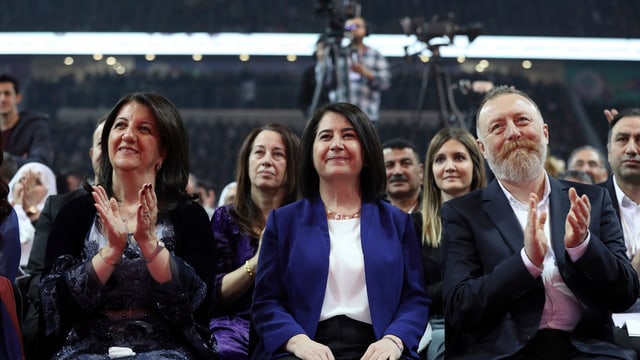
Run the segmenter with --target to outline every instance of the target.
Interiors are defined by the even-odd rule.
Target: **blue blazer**
[[[444,253],[447,254],[442,288],[445,299],[446,343],[447,358],[490,359],[514,354],[526,345],[537,333],[545,301],[544,287],[540,278],[536,279],[529,274],[520,256],[524,237],[522,228],[497,181],[493,181],[487,187],[443,204],[442,212]],[[582,316],[572,333],[572,341],[578,350],[586,353],[616,356],[627,360],[635,357],[613,344],[613,327],[611,313],[623,311],[634,303],[639,293],[637,276],[625,253],[622,231],[608,193],[600,187],[575,183],[567,183],[549,178],[551,189],[549,211],[551,241],[561,276],[582,305]],[[586,194],[591,202],[590,227],[590,241],[584,255],[574,263],[566,253],[564,244],[565,222],[570,206],[568,191],[570,186],[575,187],[579,195]]]
[[[283,353],[287,341],[294,335],[305,334],[313,339],[318,325],[328,277],[330,243],[327,220],[323,203],[319,197],[311,201],[304,199],[272,211],[269,216],[263,237],[258,264],[252,312],[252,318],[259,340],[256,352],[265,352],[262,356],[275,357]],[[417,358],[416,350],[428,319],[428,306],[430,302],[425,294],[419,244],[409,215],[382,201],[363,203],[361,213],[361,239],[364,256],[366,284],[373,328],[376,338],[380,338],[387,333],[400,337],[405,345],[405,356]]]

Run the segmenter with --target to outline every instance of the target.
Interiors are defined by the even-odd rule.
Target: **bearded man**
[[[602,188],[581,184],[571,184],[551,178],[543,169],[550,132],[535,102],[526,93],[501,85],[487,93],[477,112],[477,142],[495,177],[487,187],[444,203],[442,209],[442,243],[445,260],[443,287],[446,329],[446,350],[448,359],[635,359],[635,355],[613,343],[613,327],[611,313],[626,309],[633,304],[639,293],[639,286],[635,272],[627,256],[621,228],[607,192]]]

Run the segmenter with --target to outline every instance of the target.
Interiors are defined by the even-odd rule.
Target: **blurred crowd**
[[[81,173],[91,170],[84,156],[90,144],[90,139],[82,135],[90,133],[96,119],[101,116],[100,109],[108,110],[110,99],[117,99],[119,92],[131,92],[139,82],[106,76],[88,80],[76,85],[71,78],[49,83],[31,81],[29,93],[29,103],[49,112],[51,133],[55,155],[53,168],[62,173]],[[281,76],[278,84],[258,93],[253,108],[266,110],[262,119],[229,118],[223,115],[205,115],[195,120],[185,115],[185,125],[190,136],[191,162],[192,172],[218,192],[234,177],[235,158],[243,138],[252,128],[269,120],[278,120],[278,109],[286,109],[294,118],[299,115],[299,121],[293,121],[289,126],[300,134],[305,119],[295,103],[297,84],[294,80]],[[578,120],[571,99],[572,91],[563,84],[532,83],[525,78],[494,76],[494,83],[509,83],[532,94],[536,98],[547,121],[556,130],[551,135],[550,149],[554,155],[566,159],[573,148],[591,142],[582,131],[574,131],[582,125]],[[416,120],[415,107],[420,79],[406,75],[394,78],[394,88],[384,94],[379,128],[382,141],[397,137],[410,138],[416,142],[421,153],[427,149],[424,139],[428,139],[443,125],[425,117]],[[226,96],[230,99],[223,104],[215,94],[224,94],[225,85],[234,82],[220,83],[209,78],[200,79],[196,78],[167,80],[148,77],[143,83],[146,89],[165,94],[183,111],[190,109],[243,109],[242,102],[226,87]],[[601,107],[596,104],[584,107],[594,128],[602,137],[606,132],[606,124],[601,124],[594,119],[601,119]],[[84,118],[68,118],[58,115],[59,108],[89,108],[91,115]],[[437,99],[430,88],[424,106],[424,111],[437,112]],[[473,116],[473,108],[469,106],[469,100],[461,94],[457,94],[459,106],[466,116]],[[116,90],[121,83],[131,84],[123,90]],[[267,76],[259,82],[265,84],[271,79]],[[626,104],[613,104],[620,108]],[[217,157],[211,154],[224,154]]]
[[[119,31],[154,32],[321,32],[327,21],[327,15],[317,14],[315,10],[319,2],[286,0],[273,0],[267,6],[262,2],[254,0],[233,1],[229,0],[192,0],[180,2],[165,0],[131,2],[124,0],[116,0],[104,3],[92,2],[59,1],[54,3],[45,3],[35,0],[24,0],[5,8],[0,15],[0,29],[16,31]],[[640,10],[640,5],[637,1],[623,0],[602,1],[598,0],[568,1],[545,0],[533,2],[522,0],[509,1],[487,0],[478,2],[437,0],[429,1],[404,0],[394,2],[393,7],[386,2],[361,2],[363,15],[376,24],[375,33],[402,33],[399,19],[406,16],[421,16],[428,20],[435,15],[445,16],[450,12],[456,15],[456,22],[462,26],[479,22],[483,24],[485,34],[498,35],[576,36],[597,37],[640,37],[640,25],[635,19]],[[342,1],[332,1],[338,5]]]

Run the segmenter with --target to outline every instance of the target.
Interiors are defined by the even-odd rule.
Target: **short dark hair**
[[[113,168],[109,158],[108,142],[109,136],[120,110],[127,104],[134,102],[148,107],[156,119],[160,137],[160,147],[165,150],[166,155],[161,167],[156,176],[155,192],[158,198],[158,210],[162,213],[172,210],[186,191],[189,170],[188,137],[183,125],[183,121],[175,105],[162,95],[146,92],[139,92],[126,95],[120,99],[107,116],[101,138],[102,156],[99,163],[99,171],[97,183],[103,186],[108,194],[112,196],[112,189],[113,181],[112,176]]]
[[[417,160],[420,161],[420,155],[417,150],[416,146],[410,141],[405,139],[399,138],[396,138],[385,141],[382,145],[382,149],[395,149],[402,150],[400,149],[410,148],[414,153]]]
[[[609,124],[609,130],[607,139],[607,143],[609,144],[612,133],[612,129],[617,123],[620,120],[625,117],[640,117],[640,108],[625,108],[613,117]]]
[[[608,161],[606,157],[601,150],[591,145],[584,145],[576,148],[572,151],[567,159],[567,165],[570,166],[573,159],[577,154],[579,152],[584,150],[588,150],[592,151],[597,154],[598,158],[601,163],[603,168],[607,169],[608,165]]]
[[[13,76],[6,74],[1,74],[0,77],[0,83],[4,83],[9,82],[13,84],[14,90],[16,94],[19,94],[20,92],[18,79]]]
[[[408,140],[401,138],[396,138],[385,141],[382,145],[381,145],[383,149],[390,148],[395,149],[399,149],[408,148],[415,149],[415,145],[411,142]]]
[[[313,199],[319,195],[319,176],[313,162],[313,147],[319,123],[326,113],[332,112],[344,116],[353,126],[362,146],[363,154],[363,166],[360,176],[360,185],[361,195],[364,202],[371,202],[384,196],[386,184],[386,174],[380,141],[376,131],[369,117],[358,107],[349,103],[329,103],[316,110],[307,123],[301,138],[300,155],[301,153],[299,181],[302,196],[308,199]]]

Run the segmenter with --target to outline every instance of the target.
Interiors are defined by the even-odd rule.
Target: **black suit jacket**
[[[24,310],[21,330],[27,359],[39,359],[43,357],[44,331],[43,325],[40,315],[40,295],[39,284],[44,268],[46,247],[51,227],[60,209],[70,201],[88,193],[83,189],[78,189],[67,193],[49,196],[46,201],[35,226],[35,235],[32,250],[30,254],[29,261],[26,269],[27,275],[18,281],[17,283],[23,295],[23,308]]]
[[[601,183],[597,185],[606,188],[610,196],[612,204],[617,215],[618,215],[618,219],[620,219],[620,206],[617,198],[614,184],[613,175],[610,175],[606,181],[602,183]]]
[[[524,237],[523,231],[499,184],[494,180],[487,187],[444,203],[442,210],[443,234],[442,244],[445,255],[445,273],[442,287],[445,299],[446,349],[448,358],[487,359],[515,354],[533,338],[538,330],[545,299],[544,287],[540,278],[533,278],[525,267],[520,254]],[[613,327],[611,313],[622,311],[634,303],[639,291],[637,276],[626,256],[621,228],[607,192],[596,186],[572,183],[579,195],[586,194],[591,202],[590,240],[584,255],[574,263],[569,257],[564,245],[565,220],[570,207],[568,183],[549,178],[551,189],[549,211],[551,241],[560,272],[565,282],[582,304],[582,316],[572,334],[572,341],[578,350],[587,353],[617,356],[626,356],[620,348],[613,344]]]

